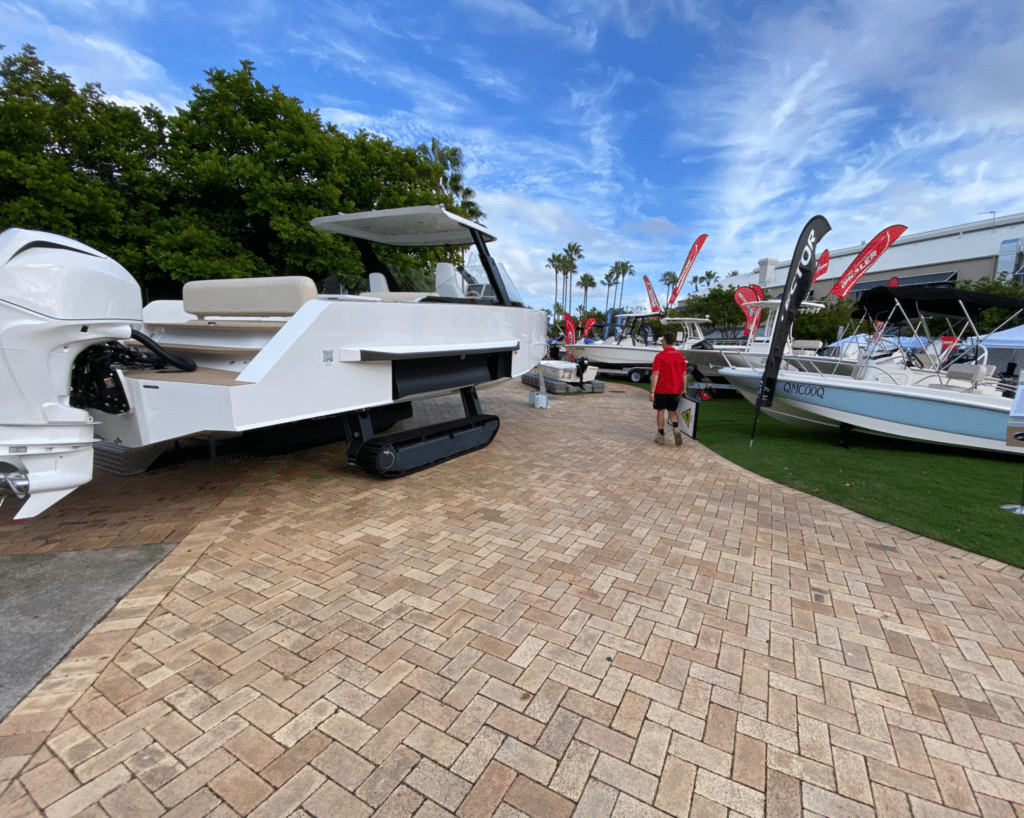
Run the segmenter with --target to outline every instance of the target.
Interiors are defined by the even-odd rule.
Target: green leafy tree
[[[178,280],[300,274],[322,279],[332,272],[350,279],[358,275],[353,249],[345,242],[309,227],[314,216],[360,209],[360,205],[375,206],[385,185],[382,180],[369,181],[365,168],[373,162],[368,138],[352,146],[348,137],[322,125],[317,113],[303,109],[300,101],[274,87],[269,90],[255,79],[253,63],[244,60],[237,71],[208,70],[206,84],[193,86],[194,98],[169,121],[170,130],[165,158],[167,186],[161,217],[153,232],[146,273]],[[425,194],[429,184],[426,165],[421,162],[420,188]]]
[[[718,287],[699,295],[691,295],[682,305],[683,315],[695,317],[708,317],[711,322],[710,329],[728,335],[740,335],[745,321],[745,315],[735,300],[735,288],[726,289]]]
[[[956,287],[960,289],[996,295],[1001,295],[1016,298],[1024,298],[1024,284],[1011,280],[1005,272],[996,277],[984,277],[978,280],[957,282]],[[977,323],[979,332],[983,334],[991,332],[1012,318],[1014,318],[1004,329],[1024,323],[1024,316],[1014,317],[1014,310],[999,308],[992,308],[981,312]]]
[[[794,322],[793,337],[806,340],[820,340],[824,345],[836,341],[841,328],[846,336],[851,333],[854,322],[851,315],[856,305],[853,299],[827,303],[823,310],[812,312],[799,312]]]
[[[0,60],[0,224],[59,233],[82,241],[130,266],[137,259],[138,237],[154,214],[149,200],[159,195],[154,182],[165,137],[166,119],[153,107],[141,111],[107,102],[98,83],[76,88],[68,76],[47,67],[28,44],[21,51]]]
[[[141,111],[108,102],[97,84],[77,89],[67,76],[49,69],[30,46],[0,61],[0,223],[51,231],[77,238],[113,256],[142,281],[147,292],[171,295],[175,286],[191,279],[300,274],[319,279],[334,273],[353,286],[363,275],[353,244],[310,227],[311,218],[331,213],[441,203],[469,217],[482,217],[462,179],[461,152],[434,141],[426,151],[394,145],[387,139],[362,131],[349,137],[276,87],[267,89],[255,79],[253,64],[245,60],[237,71],[209,70],[205,84],[193,86],[194,97],[171,118],[150,107]],[[394,266],[454,259],[456,250],[435,249],[416,254],[383,251],[382,259]]]

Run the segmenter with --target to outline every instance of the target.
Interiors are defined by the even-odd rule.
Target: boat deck
[[[529,387],[515,381],[479,393],[485,411],[501,415],[501,431],[489,448],[397,481],[379,481],[345,467],[343,444],[267,458],[230,456],[126,478],[103,474],[38,519],[12,523],[13,503],[0,510],[0,555],[36,554],[169,543],[176,545],[0,724],[0,814],[7,816],[378,816],[530,818],[708,816],[1010,816],[1024,812],[1024,572],[912,534],[757,477],[694,443],[656,448],[646,392],[614,383],[603,394],[553,398],[547,411],[528,406]]]

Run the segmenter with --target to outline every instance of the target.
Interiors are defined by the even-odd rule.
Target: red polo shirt
[[[687,370],[686,360],[679,350],[673,347],[666,347],[655,358],[652,365],[652,370],[659,373],[655,391],[658,394],[679,395],[682,390],[683,379]]]

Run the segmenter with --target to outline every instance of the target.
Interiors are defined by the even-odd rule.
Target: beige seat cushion
[[[186,312],[202,318],[209,316],[240,317],[287,317],[293,315],[303,304],[317,297],[316,286],[310,278],[303,276],[215,280],[186,282],[183,289],[183,307]]]

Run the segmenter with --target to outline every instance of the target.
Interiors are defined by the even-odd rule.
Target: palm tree
[[[623,262],[619,261],[615,261],[610,269],[610,274],[613,278],[613,281],[616,294],[612,298],[612,306],[617,308],[619,287],[623,275],[622,270],[622,266]]]
[[[607,311],[610,292],[612,287],[616,282],[615,268],[614,265],[600,282],[606,286],[606,313]]]
[[[583,313],[585,315],[587,308],[587,294],[589,289],[597,286],[597,283],[589,273],[582,274],[578,281],[579,286],[583,289],[584,296]]]
[[[678,275],[671,271],[666,271],[659,281],[667,286],[665,308],[668,309],[668,301],[671,296],[672,287],[678,282]]]
[[[552,320],[558,321],[557,310],[559,300],[558,285],[559,287],[558,277],[565,265],[565,259],[563,255],[558,253],[553,253],[547,260],[546,266],[554,270],[555,282],[554,315]]]
[[[475,221],[481,221],[485,215],[474,200],[475,191],[463,184],[462,165],[462,152],[460,148],[443,145],[438,138],[434,137],[430,146],[421,143],[416,150],[423,160],[435,166],[437,176],[436,191],[442,200],[461,215]]]
[[[565,284],[565,297],[562,302],[569,304],[567,311],[571,313],[571,279],[576,270],[576,261],[584,258],[582,249],[578,243],[574,242],[570,242],[566,246],[562,254],[565,264],[562,271]]]
[[[624,278],[635,276],[635,267],[628,261],[619,261],[614,264],[617,268],[617,276],[620,282],[619,295],[619,306],[621,307],[622,301],[622,297],[624,293]]]

